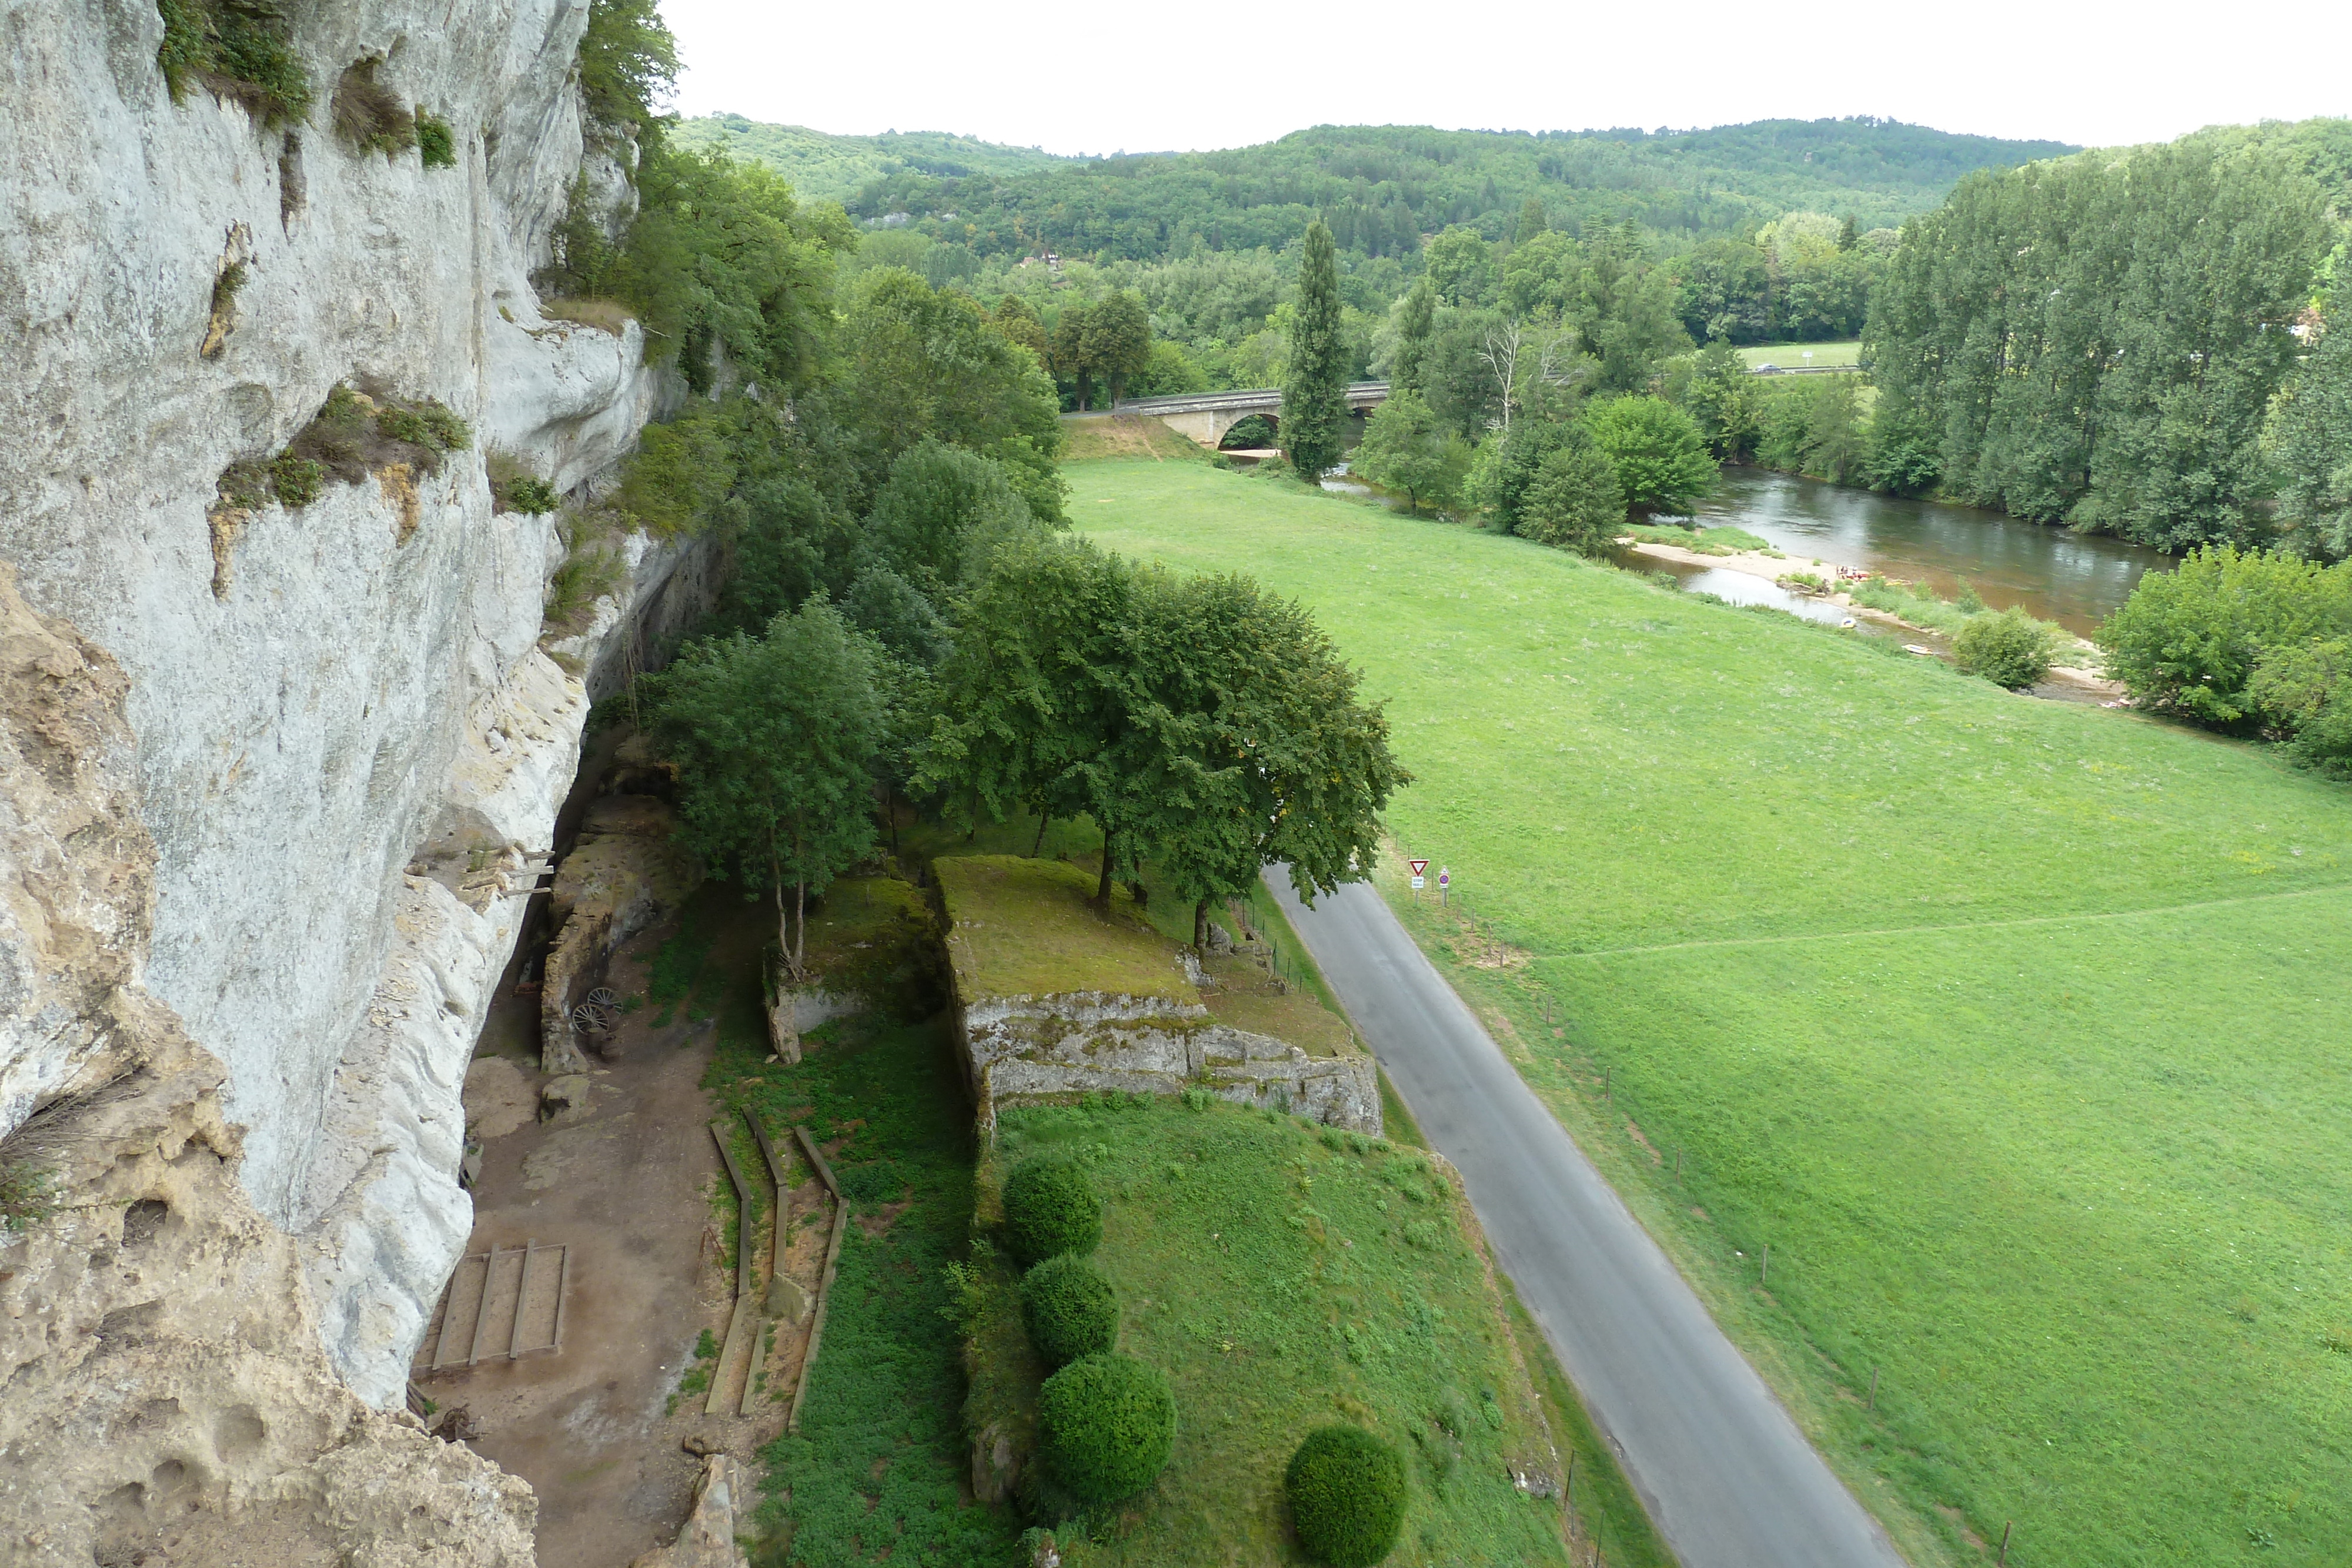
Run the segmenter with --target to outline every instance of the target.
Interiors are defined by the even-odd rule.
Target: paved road
[[[1829,1469],[1767,1386],[1716,1325],[1700,1301],[1368,884],[1350,884],[1310,912],[1298,904],[1284,873],[1265,879],[1325,977],[1403,1095],[1431,1144],[1457,1166],[1500,1261],[1538,1322],[1685,1568],[1901,1568],[1903,1561],[1878,1526]]]

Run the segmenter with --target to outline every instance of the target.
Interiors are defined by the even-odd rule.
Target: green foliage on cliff
[[[201,85],[219,96],[243,104],[260,124],[272,129],[299,121],[306,114],[314,96],[307,72],[291,45],[289,19],[274,0],[156,0],[165,31],[156,57],[173,102],[183,102],[191,85]]]

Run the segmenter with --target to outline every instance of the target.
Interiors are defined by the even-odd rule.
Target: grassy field
[[[1180,1429],[1170,1468],[1142,1497],[1085,1522],[1088,1544],[1067,1551],[1074,1568],[1137,1564],[1271,1564],[1293,1563],[1281,1497],[1282,1468],[1307,1430],[1334,1420],[1360,1421],[1405,1451],[1411,1469],[1412,1504],[1393,1566],[1566,1563],[1559,1502],[1517,1491],[1512,1473],[1554,1469],[1558,1449],[1518,1359],[1501,1299],[1454,1219],[1457,1193],[1423,1155],[1268,1113],[1118,1096],[1076,1107],[1008,1109],[1003,1115],[994,1171],[1046,1148],[1081,1157],[1108,1200],[1097,1265],[1120,1292],[1122,1349],[1167,1372],[1177,1399]],[[1019,1334],[1009,1271],[1001,1271],[980,1341],[1010,1348]],[[1013,1424],[1036,1370],[1015,1354],[1013,1378],[978,1380]]]
[[[1451,911],[1393,902],[1914,1560],[1969,1562],[2013,1520],[2013,1564],[2339,1563],[2352,1559],[2352,1068],[2342,1049],[2352,952],[2352,795],[2246,747],[2086,706],[2040,703],[1788,618],[1706,604],[1536,546],[1262,485],[1202,466],[1109,461],[1072,467],[1073,516],[1104,544],[1181,569],[1244,570],[1311,607],[1389,706],[1400,756],[1419,778],[1391,811],[1401,845],[1449,865],[1461,898]]]
[[[1737,351],[1750,368],[1769,362],[1784,370],[1809,367],[1857,365],[1861,345],[1858,340],[1841,342],[1787,343],[1738,348]]]

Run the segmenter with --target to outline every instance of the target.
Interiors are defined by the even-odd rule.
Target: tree
[[[2289,329],[2307,309],[2318,265],[2336,241],[2326,193],[2288,126],[2202,131],[2167,146],[2082,155],[1963,178],[1940,210],[1911,221],[1872,292],[1864,341],[1882,394],[1918,413],[1937,439],[1941,487],[1959,497],[2038,521],[2066,521],[2176,551],[2203,541],[2245,543],[2261,531],[2272,471],[2261,444],[2267,409],[2295,367],[2304,344]]]
[[[1339,461],[1346,419],[1349,358],[1341,329],[1341,314],[1332,237],[1318,219],[1309,225],[1306,235],[1279,424],[1286,452],[1297,472],[1312,480]]]
[[[1091,356],[1093,338],[1089,329],[1090,308],[1082,301],[1073,301],[1061,308],[1053,336],[1053,372],[1058,379],[1073,382],[1078,412],[1088,411],[1090,382],[1094,371]]]
[[[740,634],[691,644],[667,671],[640,678],[649,689],[649,730],[661,755],[678,768],[679,840],[718,876],[737,875],[750,890],[766,886],[774,894],[781,946],[794,975],[804,972],[806,898],[875,849],[872,768],[884,718],[874,646],[826,602],[813,601],[796,612],[775,618],[761,639]],[[782,894],[787,883],[795,891],[789,923]]]
[[[1596,557],[1608,548],[1626,521],[1626,503],[1614,465],[1580,428],[1573,430],[1573,438],[1548,452],[1538,465],[1523,505],[1517,532],[1534,541]]]
[[[1806,446],[1807,470],[1843,486],[1862,470],[1867,448],[1867,437],[1860,413],[1858,377],[1840,373],[1818,378],[1810,404]]]
[[[1631,396],[1601,402],[1590,410],[1585,420],[1593,440],[1613,464],[1629,508],[1639,514],[1688,514],[1694,503],[1712,491],[1721,476],[1716,462],[1709,456],[1698,428],[1687,413],[1655,396]]]
[[[1486,512],[1501,533],[1515,534],[1521,532],[1528,496],[1544,457],[1574,438],[1567,422],[1525,418],[1505,430],[1491,431],[1474,461],[1466,487],[1469,502]]]
[[[1093,373],[1106,379],[1113,403],[1122,395],[1126,382],[1150,365],[1152,346],[1149,317],[1141,298],[1129,289],[1109,294],[1091,307],[1085,319],[1083,359]]]
[[[882,564],[921,590],[937,605],[981,572],[988,552],[1035,527],[1027,505],[1015,491],[1003,465],[970,452],[928,438],[898,457],[877,497],[866,525],[866,546]]]
[[[1451,507],[1458,499],[1472,452],[1416,395],[1392,391],[1387,401],[1371,415],[1363,439],[1351,456],[1350,472],[1375,484],[1404,492],[1413,508],[1426,503],[1441,508]]]
[[[2352,555],[2352,311],[2338,307],[2339,319],[2298,371],[2273,418],[2271,438],[2279,472],[2283,518],[2301,535],[2297,542],[2306,549],[2339,557]]]
[[[1939,473],[1935,437],[1926,420],[1916,410],[1889,395],[1881,394],[1872,415],[1862,470],[1865,482],[1874,489],[1900,497],[1922,496],[1935,486]]]
[[[1458,225],[1450,225],[1430,240],[1423,250],[1425,274],[1432,281],[1442,302],[1470,308],[1486,302],[1491,283],[1492,247],[1475,229]]]
[[[1754,456],[1760,434],[1755,381],[1743,359],[1726,342],[1711,342],[1697,354],[1684,396],[1685,406],[1696,421],[1711,453],[1726,462]]]
[[[1051,371],[1053,361],[1051,344],[1044,324],[1033,307],[1019,296],[1008,294],[999,300],[990,322],[1007,340],[1029,351],[1041,370]]]
[[[1436,289],[1426,274],[1400,300],[1394,309],[1395,346],[1390,374],[1392,391],[1420,395],[1423,388],[1424,363],[1434,322]]]
[[[1050,537],[1017,543],[999,554],[962,603],[952,653],[940,670],[940,710],[917,770],[916,788],[940,791],[950,821],[968,826],[982,813],[994,821],[1024,805],[1047,817],[1091,816],[1103,833],[1104,852],[1097,901],[1107,905],[1115,872],[1130,868],[1169,801],[1153,791],[1166,783],[1170,715],[1138,702],[1130,640],[1139,575],[1128,563],[1085,540]]]
[[[1167,807],[1156,824],[1155,856],[1181,895],[1194,903],[1195,943],[1205,942],[1207,910],[1212,899],[1244,895],[1265,865],[1284,863],[1305,902],[1369,873],[1378,850],[1381,814],[1390,795],[1411,780],[1389,749],[1386,715],[1358,698],[1359,679],[1302,606],[1268,594],[1245,576],[1153,579],[1139,601],[1135,648],[1141,697],[1176,718],[1163,732],[1170,745],[1148,784]]]
[[[1065,439],[1053,385],[1028,353],[1007,340],[969,297],[934,289],[912,273],[887,267],[860,273],[849,283],[847,304],[838,340],[845,349],[834,382],[821,401],[867,495],[878,487],[898,456],[928,437],[972,450],[984,450],[1009,436],[1023,436],[1048,458],[1059,455]]]
[[[1515,246],[1525,246],[1538,235],[1546,232],[1549,226],[1544,204],[1539,197],[1531,195],[1523,204],[1514,236]]]

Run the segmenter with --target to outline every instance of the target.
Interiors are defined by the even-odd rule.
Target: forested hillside
[[[833,136],[803,127],[761,123],[731,114],[717,114],[679,122],[671,139],[688,151],[720,150],[735,159],[764,162],[784,175],[803,200],[852,204],[869,184],[908,172],[938,179],[956,179],[976,174],[1008,174],[1076,162],[1035,149],[1005,146],[947,133],[887,131],[873,136]]]
[[[1691,131],[1452,131],[1412,126],[1316,127],[1253,148],[1069,161],[953,138],[831,138],[729,118],[687,122],[680,134],[690,144],[723,140],[732,152],[766,160],[807,196],[833,196],[841,170],[873,148],[896,162],[843,200],[852,217],[868,223],[898,219],[982,257],[1049,249],[1097,260],[1150,260],[1191,253],[1196,238],[1212,250],[1283,249],[1319,214],[1333,229],[1338,248],[1369,256],[1411,256],[1427,234],[1465,224],[1492,240],[1509,236],[1528,197],[1538,198],[1554,225],[1574,230],[1633,221],[1663,235],[1694,239],[1753,228],[1790,210],[1812,209],[1854,217],[1863,229],[1891,225],[1934,204],[1965,173],[2073,152],[2063,143],[1995,141],[1878,120],[1781,120]]]

